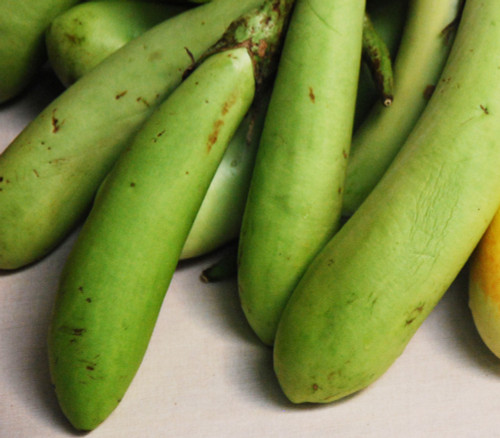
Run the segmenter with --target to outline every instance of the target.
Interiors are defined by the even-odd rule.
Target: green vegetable
[[[347,167],[343,211],[344,216],[352,214],[378,182],[401,147],[426,105],[442,70],[452,45],[452,34],[449,26],[456,20],[459,13],[461,0],[445,0],[438,2],[431,0],[411,0],[409,8],[408,17],[394,66],[394,100],[389,109],[381,103],[376,103],[361,125],[356,131],[352,142],[350,155]]]
[[[16,96],[26,88],[31,82],[42,66],[46,59],[44,43],[44,34],[47,27],[57,15],[76,4],[79,0],[0,0],[0,104]]]
[[[152,115],[140,130],[132,143],[122,154],[98,192],[94,205],[81,231],[64,268],[49,330],[49,360],[52,379],[61,408],[76,429],[93,430],[113,411],[125,393],[143,358],[160,308],[191,226],[227,145],[251,104],[260,73],[265,75],[264,66],[273,55],[282,27],[273,14],[280,1],[267,1],[260,10],[247,14],[228,29],[238,36],[237,44],[225,46],[222,51],[206,58]],[[266,41],[266,48],[263,52],[256,42]]]
[[[197,211],[228,142],[245,113],[253,97],[254,87],[252,62],[245,48],[210,57],[183,83],[151,117],[109,175],[82,230],[64,269],[50,330],[49,345],[51,374],[61,408],[76,429],[92,430],[106,418],[122,398],[138,368],[145,352],[165,293],[177,264],[181,250]]]
[[[399,154],[378,185],[354,214],[313,261],[291,297],[280,321],[274,348],[274,366],[281,387],[291,401],[326,403],[346,396],[364,388],[381,376],[404,350],[406,345],[461,270],[500,205],[500,156],[498,139],[500,135],[500,78],[498,69],[500,56],[500,3],[496,0],[467,0],[451,54],[432,98]]]
[[[347,1],[297,0],[287,34],[263,130],[244,214],[239,244],[238,283],[241,302],[245,314],[254,331],[265,344],[272,344],[280,314],[291,292],[310,261],[336,230],[339,223],[345,165],[349,149],[361,52],[362,27],[365,4],[363,0]]]
[[[36,261],[48,253],[72,230],[88,210],[95,192],[122,150],[152,111],[179,83],[185,70],[221,36],[231,21],[258,4],[263,0],[216,0],[206,5],[197,7],[164,22],[131,41],[100,64],[53,101],[8,147],[0,157],[0,269],[14,269]]]
[[[136,1],[90,1],[78,5],[61,14],[53,20],[47,30],[45,38],[48,56],[51,66],[63,84],[69,86],[111,54],[127,43],[155,25],[181,12],[184,8],[156,3],[151,3]]]

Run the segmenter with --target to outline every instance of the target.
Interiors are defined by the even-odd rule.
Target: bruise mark
[[[344,149],[343,148],[342,153],[344,159],[348,159],[348,154],[346,150]]]
[[[161,137],[166,131],[165,129],[163,130],[156,135],[157,137]]]
[[[74,328],[66,326],[62,326],[58,328],[58,331],[64,333],[69,334],[75,336],[82,336],[87,330],[83,328]]]
[[[414,322],[417,318],[422,312],[424,308],[424,304],[421,304],[415,308],[411,313],[408,319],[406,320],[405,325],[407,326]]]
[[[53,133],[57,133],[60,129],[64,123],[64,119],[61,123],[59,120],[55,115],[57,109],[53,109],[52,114],[51,121],[53,129],[52,130]]]
[[[319,385],[316,383],[315,382],[312,386],[313,391],[315,392],[319,390]]]
[[[40,176],[37,170],[35,169],[33,169],[33,171],[36,177],[40,177]]]
[[[90,297],[87,297],[86,300],[86,302],[91,303],[92,301]]]
[[[79,286],[78,289],[79,292],[82,293],[83,293],[83,286]]]
[[[485,113],[483,114],[489,115],[489,111],[488,108],[482,105],[480,105],[481,110]]]
[[[309,97],[312,103],[315,103],[315,95],[312,87],[309,87]]]
[[[3,176],[0,176],[0,183],[3,182],[4,179]]]
[[[220,132],[221,127],[224,125],[224,121],[220,119],[214,123],[214,128],[212,132],[209,136],[208,138],[207,149],[209,153],[216,142],[218,138],[218,136]]]
[[[130,185],[130,187],[135,187],[136,186],[135,182],[131,182]]]
[[[342,187],[338,187],[338,190],[337,191],[339,195],[342,193]]]
[[[222,115],[226,115],[234,104],[235,104],[236,100],[236,97],[233,95],[230,99],[225,102],[221,111]]]
[[[72,44],[76,45],[80,45],[85,39],[84,37],[79,37],[73,34],[65,33],[64,35]],[[81,24],[80,22],[79,24]]]
[[[429,100],[432,96],[436,87],[434,86],[436,85],[429,84],[431,85],[427,85],[423,93],[423,95],[424,99]]]
[[[125,90],[115,95],[115,99],[118,100],[123,97],[127,94],[127,90]]]
[[[147,107],[151,106],[150,105],[149,103],[145,98],[141,97],[137,97],[136,101],[139,102],[145,103],[143,104]]]

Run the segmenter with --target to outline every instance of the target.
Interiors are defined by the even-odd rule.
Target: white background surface
[[[319,406],[293,406],[283,395],[273,374],[271,350],[259,343],[248,326],[240,309],[234,281],[206,285],[197,279],[201,270],[215,260],[215,255],[194,261],[181,263],[170,287],[146,356],[136,377],[120,405],[105,422],[89,435],[93,438],[104,437],[248,438],[397,437],[481,438],[500,437],[500,361],[486,349],[476,332],[467,306],[466,271],[462,273],[441,302],[419,330],[403,354],[382,378],[362,392],[336,403]],[[52,438],[77,436],[60,412],[49,382],[45,338],[60,271],[76,235],[77,230],[54,253],[28,268],[15,272],[0,272],[0,438]],[[39,83],[20,99],[0,107],[0,152],[26,124],[61,89],[51,74],[44,74]]]

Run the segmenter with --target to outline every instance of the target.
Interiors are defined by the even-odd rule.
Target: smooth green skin
[[[281,311],[289,296],[310,260],[337,229],[340,214],[345,164],[350,142],[361,53],[362,26],[365,4],[363,0],[336,0],[328,2],[316,0],[297,0],[285,41],[257,155],[240,234],[238,262],[238,284],[241,304],[247,319],[254,331],[265,344],[272,344]]]
[[[443,35],[443,30],[455,20],[459,12],[461,0],[445,0],[438,2],[431,0],[411,0],[409,6],[408,17],[394,65],[394,99],[390,107],[386,107],[380,102],[375,103],[370,112],[356,131],[352,141],[346,176],[343,211],[343,215],[349,216],[356,210],[380,179],[402,146],[428,102],[428,87],[433,87],[438,81],[452,45],[449,33]]]
[[[46,54],[44,44],[44,34],[47,27],[56,16],[78,3],[78,0],[0,0],[0,103],[6,102],[21,93],[32,81],[46,59]]]
[[[405,21],[409,0],[404,0],[395,2],[386,0],[371,1],[367,2],[366,9],[370,17],[376,32],[385,43],[393,60],[396,56],[399,45],[401,35]],[[373,105],[380,96],[373,81],[372,76],[366,64],[362,62],[360,71],[357,95],[354,128],[356,130],[366,116]]]
[[[192,62],[186,48],[197,58],[220,37],[233,20],[262,2],[262,0],[217,0],[190,10],[156,26],[117,51],[69,88],[49,105],[8,147],[0,158],[0,269],[15,269],[36,261],[52,250],[78,223],[87,211],[98,187],[127,143],[153,110],[180,82],[184,71]]]
[[[373,192],[315,259],[292,295],[280,321],[274,348],[274,368],[283,391],[292,402],[330,402],[365,388],[383,374],[403,351],[409,340],[443,295],[467,260],[500,205],[500,159],[498,139],[500,135],[500,85],[498,63],[500,56],[500,3],[496,0],[467,0],[453,49],[438,86],[420,120],[400,153]]]
[[[216,172],[194,222],[181,254],[182,259],[192,258],[206,254],[237,238],[239,234],[248,191],[259,143],[265,111],[263,107],[256,109],[247,115],[233,137]]]
[[[185,10],[185,8],[169,5],[136,1],[108,1],[104,2],[90,1],[76,6],[61,14],[53,20],[46,32],[45,39],[49,61],[53,70],[64,85],[69,86],[114,52],[155,25]]]
[[[100,191],[64,268],[49,331],[49,355],[51,376],[60,405],[67,418],[76,429],[91,430],[98,426],[115,408],[124,395],[143,358],[165,294],[175,269],[188,232],[228,143],[252,102],[255,86],[252,61],[246,49],[240,48],[208,58],[153,114],[118,161]]]

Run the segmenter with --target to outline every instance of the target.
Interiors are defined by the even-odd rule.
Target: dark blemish
[[[57,133],[60,129],[64,122],[60,123],[58,118],[55,117],[55,113],[57,109],[55,109],[52,111],[52,115],[51,122],[53,127],[52,131],[53,133]]]
[[[433,85],[427,85],[427,86],[424,91],[423,94],[424,99],[429,100],[434,92],[434,91],[436,87]]]
[[[80,286],[79,285],[78,290],[80,293],[83,293],[83,288],[84,287]]]
[[[315,103],[315,95],[313,91],[312,87],[309,87],[309,97],[312,103]]]
[[[37,170],[35,169],[33,169],[33,171],[36,176],[36,177],[40,177],[40,176]]]
[[[92,301],[90,297],[88,297],[87,299],[86,297],[86,302],[91,303]]]
[[[185,174],[188,175],[189,175],[189,171],[186,171]]]
[[[118,100],[127,94],[127,90],[121,92],[117,94],[116,93],[115,99]]]
[[[344,149],[342,150],[343,158],[346,159],[348,158],[348,154],[346,150]]]
[[[485,114],[488,115],[489,113],[489,112],[488,108],[482,105],[480,105],[480,107]]]
[[[327,262],[327,266],[332,266],[334,263],[334,259],[329,259]]]
[[[208,104],[210,102],[207,100],[205,100],[205,103]]]
[[[191,51],[186,47],[183,48],[186,50],[186,51],[190,59],[192,64],[195,64],[195,58]]]
[[[199,85],[199,81],[197,81],[196,80],[195,85]]]
[[[1,175],[0,178],[0,182],[3,182],[4,179]]]
[[[165,130],[162,131],[157,134],[157,137],[160,137],[167,131]]]
[[[220,130],[224,123],[224,121],[219,119],[214,124],[214,128],[213,132],[209,135],[208,139],[208,143],[207,146],[208,152],[210,152],[212,147],[216,142],[217,141]]]
[[[87,367],[86,365],[86,369],[90,371],[93,371],[95,368],[92,366],[88,365]]]
[[[73,44],[77,45],[82,43],[85,39],[84,37],[77,37],[77,36],[73,34],[65,33],[65,37]]]
[[[118,401],[117,402],[119,403],[123,400],[120,398],[116,400]]]
[[[314,391],[316,392],[319,388],[318,384],[314,383],[312,386],[313,391]]]
[[[135,187],[136,186],[135,182],[131,182],[130,185],[130,187]]]
[[[342,193],[342,187],[339,187],[337,191],[339,195]]]
[[[418,315],[423,311],[424,305],[425,304],[422,304],[418,306],[411,312],[411,315],[415,315],[406,320],[406,326],[410,325],[413,321],[414,322]]]
[[[80,328],[74,328],[73,330],[73,334],[76,336],[82,336],[82,334],[86,332],[86,329]]]
[[[150,106],[147,100],[142,97],[138,97],[136,100],[137,102],[141,102],[145,104],[148,108]]]

